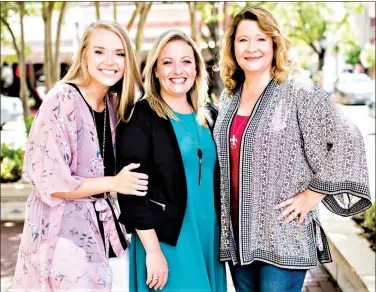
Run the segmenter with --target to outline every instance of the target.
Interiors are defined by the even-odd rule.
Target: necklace
[[[199,159],[199,169],[198,182],[199,186],[201,182],[201,175],[202,161],[203,153],[200,146],[200,141],[197,127],[195,118],[194,117],[193,112],[192,110],[191,116],[193,120],[195,126],[198,142],[197,144],[196,141],[193,136],[188,129],[180,119],[178,119],[178,122],[182,125],[185,130],[189,135],[197,148],[197,155]]]
[[[236,137],[236,134],[237,136],[239,130],[246,121],[248,121],[249,117],[248,116],[243,119],[245,120],[243,120],[235,131],[232,131],[233,134],[230,139],[230,143],[231,149],[235,149],[237,148],[237,144],[238,140]],[[234,121],[235,121],[234,125],[236,123],[238,115],[236,115]]]
[[[106,123],[107,107],[107,103],[105,98],[104,100],[105,105],[104,114],[104,121],[103,138],[103,145],[102,149],[100,148],[102,158],[103,162],[103,167],[104,165],[105,156],[104,158],[105,151],[105,147],[106,133]],[[97,125],[94,112],[92,108],[93,107],[90,107],[92,114],[95,126],[97,127]]]

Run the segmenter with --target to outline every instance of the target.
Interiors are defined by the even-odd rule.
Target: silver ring
[[[158,281],[159,278],[153,278],[153,281]]]

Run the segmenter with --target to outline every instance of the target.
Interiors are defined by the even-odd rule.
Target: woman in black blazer
[[[171,30],[161,35],[156,41],[148,57],[144,72],[145,78],[145,98],[136,103],[130,122],[119,124],[117,132],[117,170],[130,163],[140,163],[138,171],[148,174],[149,178],[148,194],[144,197],[118,195],[121,214],[119,220],[132,235],[130,258],[130,291],[146,291],[150,288],[162,288],[166,291],[186,290],[195,291],[226,291],[226,278],[224,266],[219,260],[219,227],[215,205],[219,207],[219,200],[213,198],[219,193],[219,169],[217,161],[215,145],[211,133],[217,113],[215,106],[211,104],[204,104],[207,97],[207,75],[203,59],[195,43],[181,31]]]

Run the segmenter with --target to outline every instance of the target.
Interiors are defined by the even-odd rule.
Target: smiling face
[[[114,85],[124,76],[125,58],[125,51],[120,37],[115,33],[105,29],[100,28],[95,30],[90,36],[89,43],[86,55],[86,62],[92,85],[96,84],[100,86],[109,87]]]
[[[161,90],[160,94],[163,98],[176,97],[181,97],[186,95],[192,87],[195,81],[196,75],[196,62],[193,49],[189,44],[182,40],[174,40],[167,43],[162,49],[157,60],[157,65],[154,71],[155,76],[159,79]]]
[[[271,37],[262,32],[257,22],[252,20],[242,20],[239,24],[236,31],[234,43],[235,59],[245,74],[261,74],[264,72],[269,72],[272,66],[273,55],[274,53],[273,46],[273,42]]]

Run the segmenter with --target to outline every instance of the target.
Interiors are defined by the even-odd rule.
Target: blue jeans
[[[255,261],[252,264],[243,266],[238,265],[234,266],[230,264],[230,269],[236,292],[301,292],[307,270],[287,269],[283,269],[263,262]]]

